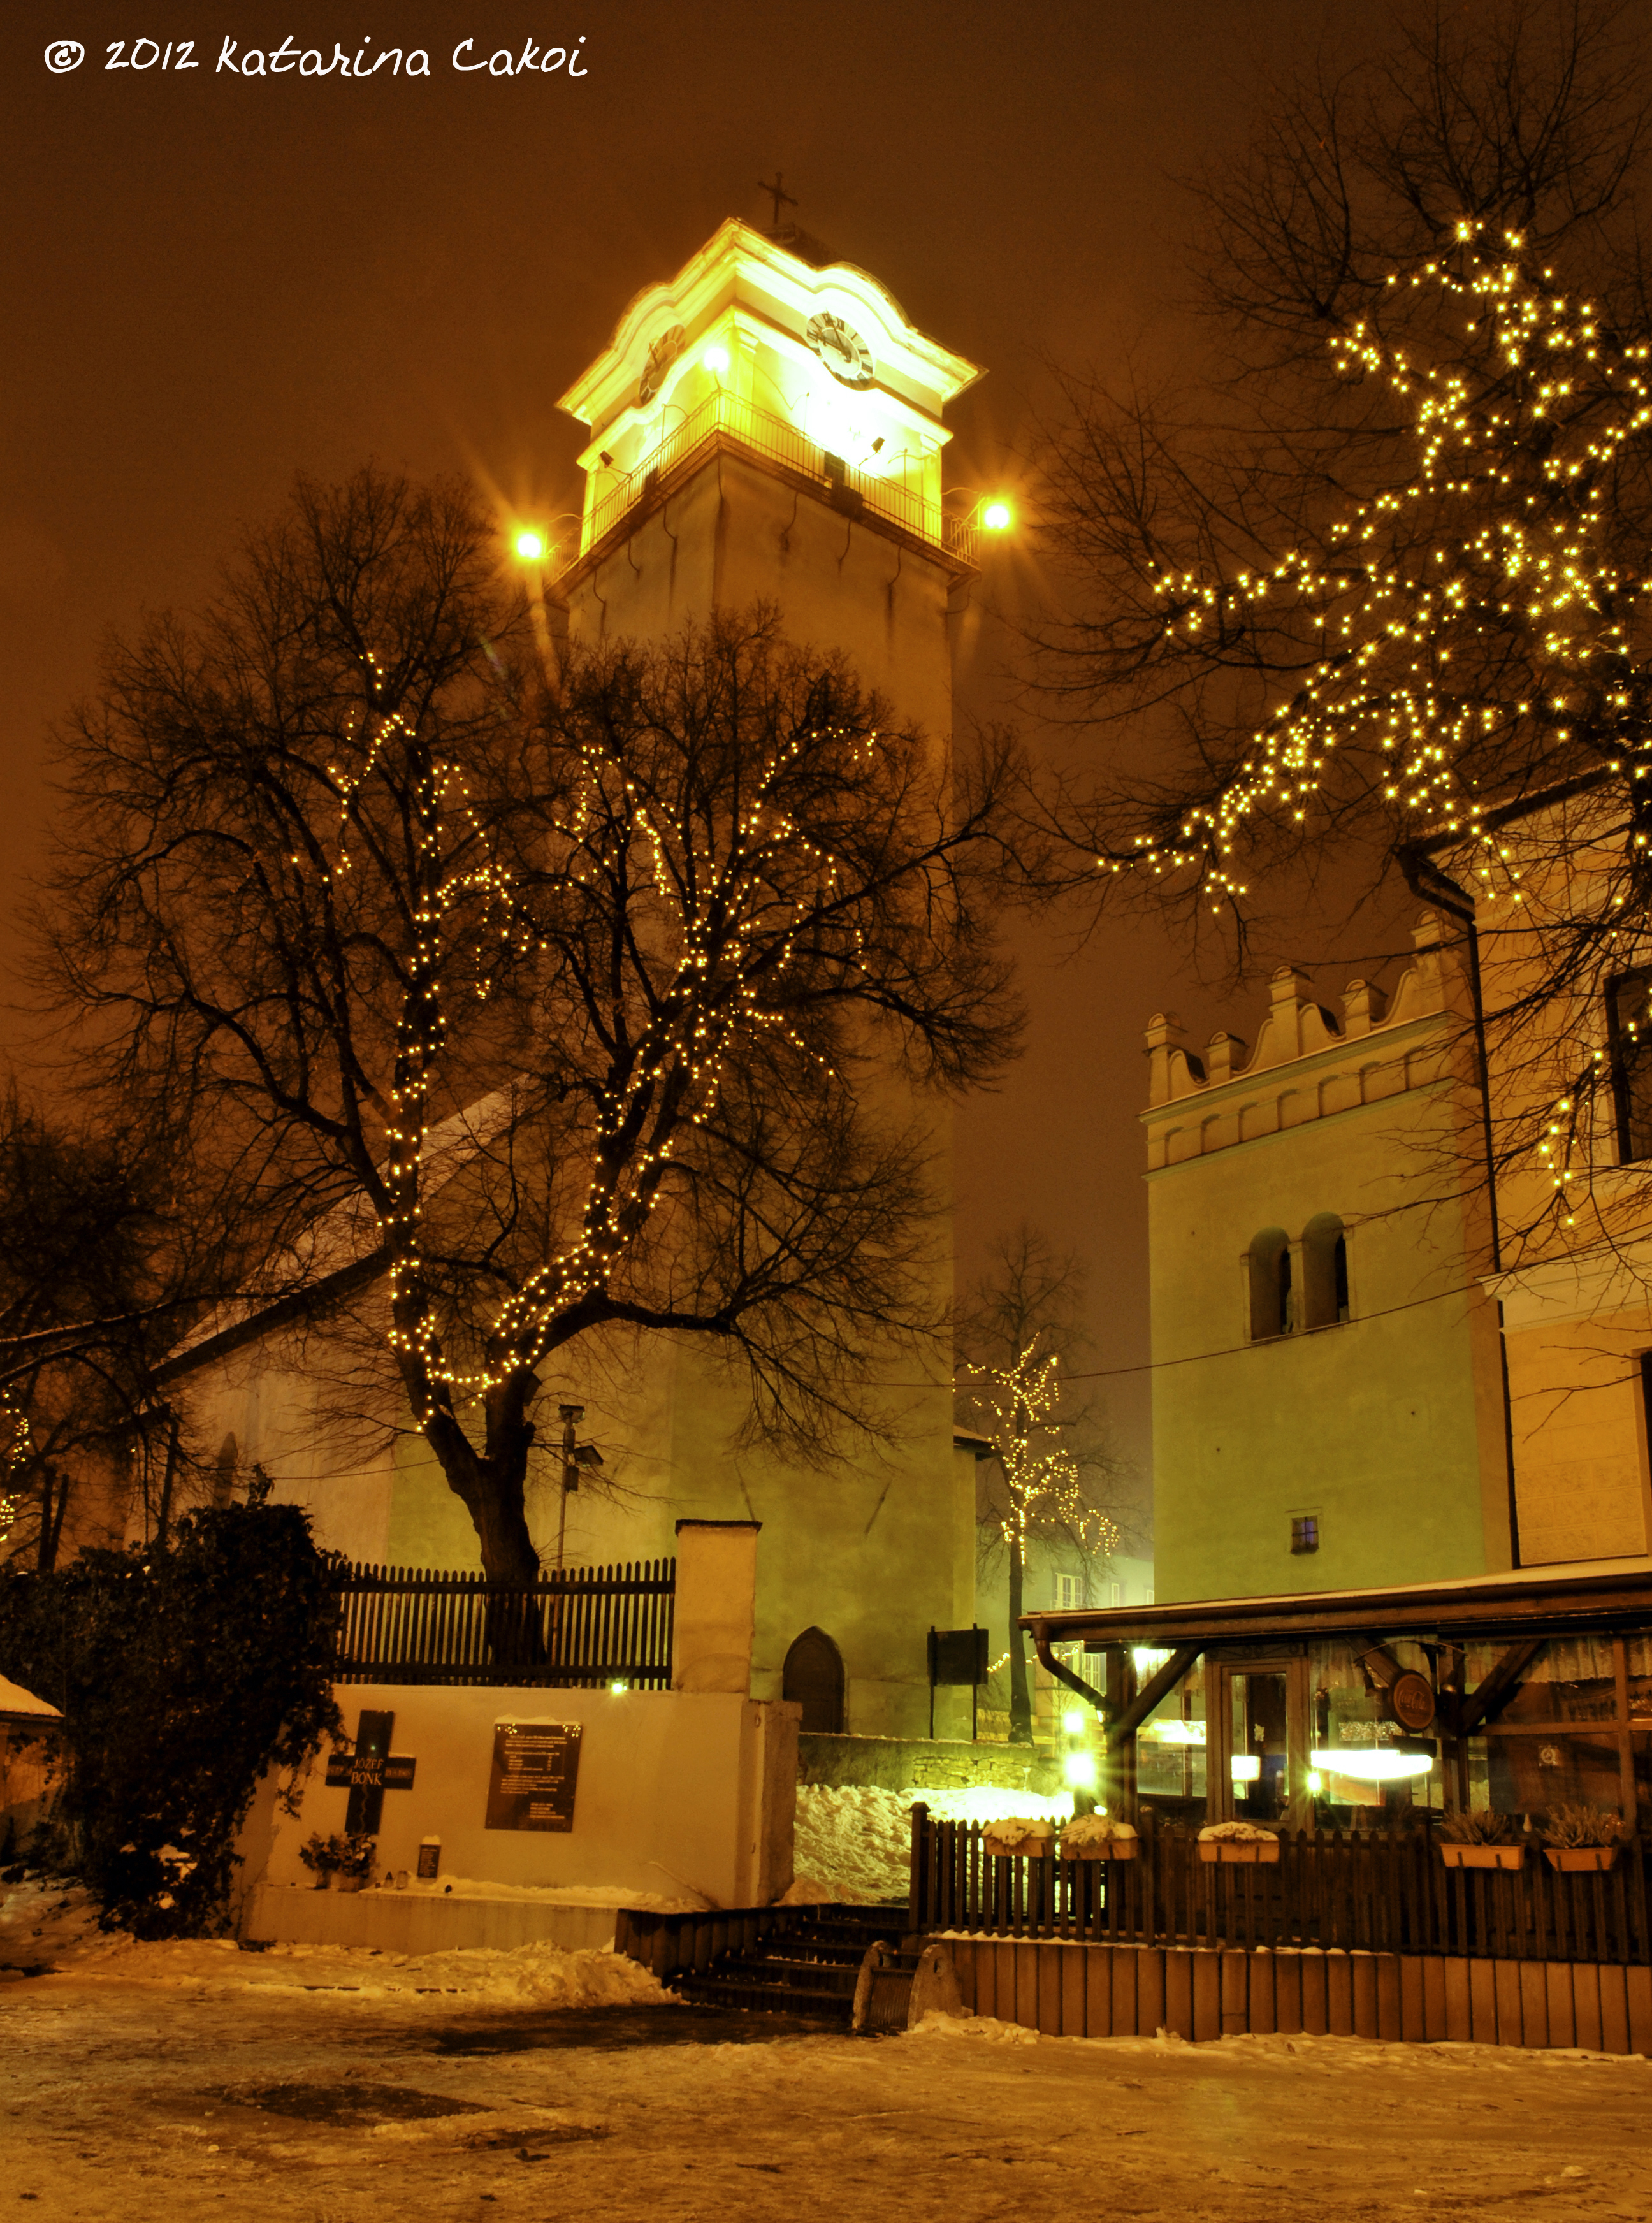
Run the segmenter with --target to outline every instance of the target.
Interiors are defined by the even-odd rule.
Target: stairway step
[[[745,2011],[789,2013],[815,2019],[848,2021],[853,2012],[853,1993],[822,1992],[792,1985],[760,1982],[743,1978],[722,1978],[703,1974],[678,1978],[675,1987],[684,1998],[703,2004],[728,2006]]]

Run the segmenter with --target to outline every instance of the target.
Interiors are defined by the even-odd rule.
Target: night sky
[[[726,216],[766,220],[756,180],[780,167],[807,228],[885,282],[917,324],[989,371],[953,413],[952,482],[1012,485],[1045,385],[1039,362],[1167,359],[1178,349],[1177,247],[1190,217],[1170,177],[1244,136],[1254,72],[1313,47],[1326,11],[1275,0],[1016,7],[924,0],[680,6],[621,0],[465,0],[463,5],[249,4],[249,0],[10,0],[3,31],[4,475],[0,488],[0,868],[15,898],[35,866],[51,801],[41,777],[44,727],[91,683],[99,636],[152,607],[194,601],[240,529],[278,507],[294,472],[341,477],[369,458],[415,473],[458,469],[536,515],[575,506],[578,431],[553,406],[641,286],[672,274]],[[1093,1264],[1098,1368],[1139,1368],[1146,1354],[1142,1023],[1168,1001],[1202,1035],[1225,1021],[1253,1040],[1263,985],[1229,1003],[1188,977],[1183,954],[1152,927],[1108,928],[1064,964],[1060,929],[1023,935],[1035,1013],[1028,1054],[999,1095],[966,1107],[959,1123],[960,1263],[1024,1213],[1081,1249]],[[243,77],[216,67],[224,43],[268,52],[289,36],[298,50],[428,49],[431,78]],[[1012,636],[987,615],[961,677],[960,714],[1001,714]],[[575,44],[585,76],[457,74],[450,57],[466,37],[464,60]],[[984,605],[1030,607],[1052,586],[1026,549],[1006,551],[978,591]],[[1138,1370],[1102,1383],[1126,1446],[1145,1458],[1146,1375]],[[110,43],[139,40],[193,43],[193,71],[106,69]],[[54,75],[43,51],[65,38],[85,47],[79,68]],[[1353,962],[1322,969],[1324,992],[1372,962],[1350,943]]]

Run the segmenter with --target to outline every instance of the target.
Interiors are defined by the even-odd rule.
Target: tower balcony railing
[[[585,511],[577,553],[563,568],[570,568],[612,532],[640,502],[682,470],[700,449],[719,439],[815,482],[824,497],[851,514],[869,514],[941,551],[955,564],[974,567],[979,532],[973,514],[955,517],[895,482],[854,469],[791,423],[723,389],[709,395],[653,450]]]

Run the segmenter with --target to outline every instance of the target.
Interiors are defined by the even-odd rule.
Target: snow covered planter
[[[1139,1855],[1137,1829],[1127,1823],[1113,1821],[1102,1814],[1078,1817],[1062,1826],[1060,1848],[1063,1858],[1083,1860],[1135,1860]]]
[[[1207,1825],[1199,1833],[1200,1858],[1206,1863],[1241,1864],[1278,1863],[1280,1842],[1274,1832],[1248,1823],[1236,1821]]]
[[[1027,1856],[1041,1858],[1054,1855],[1056,1824],[1044,1817],[1006,1817],[983,1826],[981,1844],[984,1854],[1002,1857]]]

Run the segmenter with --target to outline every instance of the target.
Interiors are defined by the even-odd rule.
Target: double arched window
[[[1350,1318],[1346,1235],[1344,1225],[1336,1213],[1317,1213],[1302,1231],[1299,1275],[1290,1239],[1283,1228],[1264,1228],[1253,1238],[1248,1250],[1250,1339],[1263,1340],[1345,1322]]]

